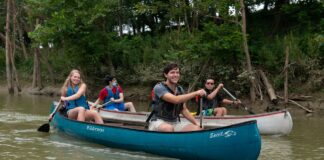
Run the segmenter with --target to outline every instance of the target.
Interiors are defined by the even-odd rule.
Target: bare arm
[[[186,94],[178,95],[174,95],[170,93],[165,93],[161,98],[166,101],[174,104],[178,104],[183,103],[197,96],[202,96],[206,95],[206,92],[202,89],[200,90]]]
[[[63,97],[60,98],[64,101],[71,100],[79,99],[78,98],[85,94],[86,88],[86,84],[83,83],[83,85],[82,83],[78,91],[78,92],[68,97],[61,96]]]
[[[210,100],[214,99],[218,92],[222,89],[223,85],[221,82],[214,91],[207,96],[207,99]]]
[[[111,98],[111,101],[115,103],[120,103],[124,102],[124,98],[123,93],[119,93],[119,99],[118,99]]]
[[[183,108],[182,112],[181,112],[183,116],[189,120],[189,121],[195,125],[199,126],[199,124],[194,117],[194,115],[193,117],[187,108],[185,103],[183,106]]]
[[[227,104],[232,104],[236,105],[241,104],[241,102],[238,98],[235,102],[234,100],[223,99],[222,103]]]
[[[96,103],[91,104],[90,109],[95,109],[95,107],[99,104],[103,102],[102,99],[101,101],[99,97],[95,102]]]

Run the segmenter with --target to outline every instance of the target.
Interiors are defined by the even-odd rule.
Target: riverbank
[[[260,113],[268,111],[278,110],[283,109],[287,109],[291,111],[294,115],[310,117],[324,117],[324,92],[310,92],[305,91],[304,95],[308,97],[307,99],[296,101],[296,102],[305,107],[313,111],[313,113],[309,113],[300,107],[294,104],[288,103],[290,104],[284,104],[283,100],[279,100],[279,103],[276,105],[272,104],[265,96],[263,101],[257,100],[253,105],[249,100],[249,96],[241,97],[237,97],[247,106],[256,113]],[[148,102],[151,100],[151,87],[143,86],[123,86],[125,101],[132,101],[139,102],[137,101]],[[30,85],[25,84],[22,88],[22,92],[18,93],[15,87],[15,94],[24,94],[44,96],[49,96],[54,97],[58,99],[60,95],[60,85],[54,86],[46,86],[40,90],[36,88],[32,89]],[[93,102],[97,97],[101,88],[95,87],[97,88],[89,88],[87,92],[88,99]],[[0,86],[0,92],[4,93],[8,91],[7,87],[2,83]],[[194,101],[189,104],[194,105]]]
[[[4,92],[0,92],[0,130],[1,150],[3,154],[0,155],[0,159],[30,159],[34,160],[55,159],[67,159],[72,160],[89,159],[104,160],[111,159],[130,160],[128,159],[137,160],[147,159],[164,160],[167,158],[140,152],[133,152],[104,146],[63,135],[51,129],[51,134],[45,134],[35,131],[39,126],[47,122],[51,101],[57,97],[21,95],[7,96],[7,89],[5,88]],[[288,136],[262,136],[262,146],[260,156],[257,160],[264,160],[283,159],[282,156],[286,159],[323,159],[324,148],[323,144],[324,138],[322,135],[324,131],[323,118],[302,116],[298,116],[295,109],[291,113],[293,120],[293,130]],[[59,154],[56,152],[65,150]],[[124,89],[128,92],[128,87]],[[77,157],[74,153],[78,153]]]

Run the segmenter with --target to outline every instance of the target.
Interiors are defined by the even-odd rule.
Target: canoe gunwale
[[[126,126],[118,126],[110,125],[106,123],[107,124],[98,124],[90,122],[74,120],[75,119],[70,119],[65,116],[60,112],[56,115],[62,116],[61,117],[68,121],[73,121],[76,123],[88,124],[102,126],[116,128],[124,129],[129,130],[134,130],[144,132],[156,132],[164,134],[180,134],[195,133],[202,132],[200,133],[214,131],[219,130],[233,128],[240,126],[243,126],[248,124],[257,123],[257,121],[255,120],[251,120],[239,123],[232,124],[232,125],[215,128],[211,128],[195,131],[177,132],[166,132],[152,131],[144,129],[129,128]]]
[[[265,113],[256,114],[252,115],[248,115],[230,116],[232,115],[220,117],[212,116],[204,116],[204,119],[237,119],[252,118],[256,118],[260,117],[269,116],[273,115],[280,114],[288,112],[288,110],[286,109],[278,111],[277,111]],[[124,112],[108,110],[100,108],[100,110],[99,112],[103,111],[104,112],[109,112],[118,114],[123,115],[133,115],[144,116],[148,116],[150,112],[130,112],[126,111]],[[195,116],[196,119],[199,116]],[[183,116],[181,116],[179,117],[183,118]]]
[[[257,120],[258,127],[261,134],[266,135],[286,135],[290,133],[293,127],[293,123],[291,115],[287,109],[283,110],[273,112],[263,113],[252,115],[230,115],[223,117],[217,117],[213,116],[209,117],[208,116],[204,116],[203,126],[206,128],[217,128],[226,126],[251,120]],[[130,123],[143,125],[149,114],[149,112],[127,112],[113,111],[101,109],[99,113],[105,121]],[[185,117],[180,116],[182,120]],[[197,115],[195,118],[198,119]],[[268,126],[271,127],[269,130]],[[187,121],[186,119],[183,120]]]

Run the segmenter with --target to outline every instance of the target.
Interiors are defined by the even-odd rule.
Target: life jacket
[[[85,108],[85,109],[89,109],[89,108],[88,104],[86,100],[86,96],[84,95],[83,95],[78,98],[79,99],[71,100],[67,101],[67,105],[66,108],[67,110],[75,108],[81,106]],[[74,89],[69,85],[67,89],[66,97],[71,96],[77,93],[79,89],[79,86],[75,86]]]
[[[213,109],[219,107],[219,106],[223,99],[217,94],[212,100],[208,100],[206,96],[202,97],[203,101],[203,105],[202,110],[208,110]],[[197,108],[196,115],[199,115],[200,113],[200,98],[201,98],[200,96],[196,96],[196,102],[198,107]],[[204,90],[206,91],[207,95],[208,95],[212,92],[210,91],[209,90],[205,88]]]
[[[118,99],[120,98],[119,95],[120,92],[117,85],[117,87],[114,87],[111,89],[107,86],[104,88],[106,89],[108,94],[107,95],[105,98],[103,103],[105,103],[109,101],[110,101],[111,98]],[[116,88],[116,93],[113,93],[113,89],[112,91],[113,88]]]
[[[180,119],[179,114],[180,114],[183,108],[183,103],[179,104],[175,104],[162,100],[164,99],[159,98],[156,100],[154,96],[154,103],[155,103],[153,108],[154,116],[152,119],[153,120],[157,118],[162,119],[166,121],[176,122],[178,118],[179,121]],[[184,91],[182,87],[178,86],[176,88],[176,93],[175,93],[165,84],[161,82],[162,83],[160,83],[156,85],[161,85],[167,89],[169,93],[176,95],[180,95],[184,93]]]

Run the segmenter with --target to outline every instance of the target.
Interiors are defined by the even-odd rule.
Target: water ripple
[[[29,114],[22,113],[16,112],[1,111],[0,114],[0,122],[7,123],[18,123],[25,122],[38,121],[42,121],[47,120],[47,116],[41,116]]]

